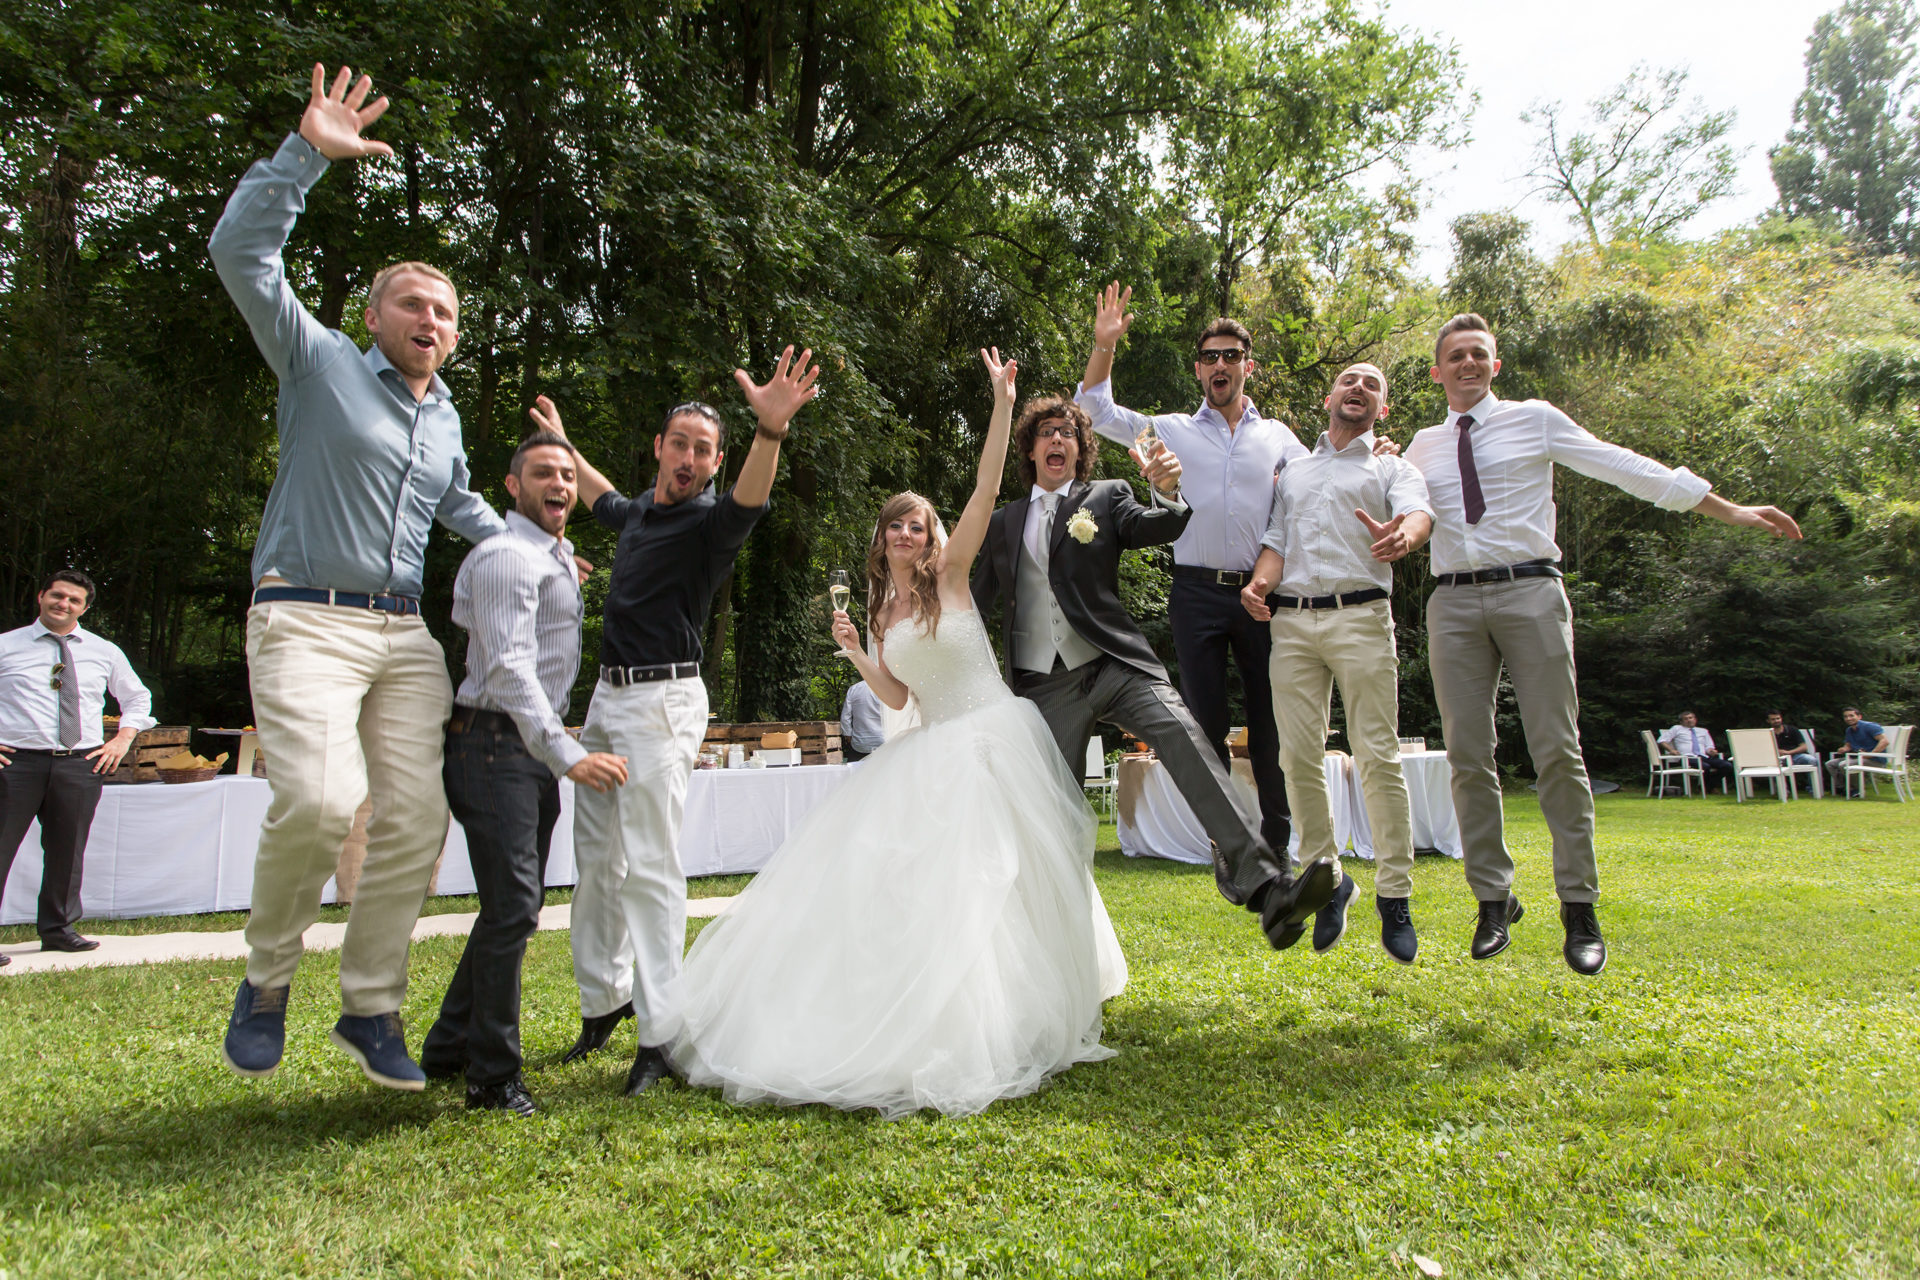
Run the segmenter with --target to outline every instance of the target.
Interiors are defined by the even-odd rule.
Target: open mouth
[[[430,338],[415,336],[409,339],[416,349],[424,353],[431,353],[434,349],[434,343]]]
[[[1049,471],[1055,471],[1064,470],[1067,464],[1066,452],[1062,449],[1049,449],[1044,455],[1044,463]]]
[[[1225,373],[1215,374],[1210,383],[1211,389],[1215,392],[1224,392],[1231,386],[1231,377]]]
[[[693,471],[688,467],[674,470],[673,476],[675,484],[678,488],[687,489],[693,486],[695,478]]]
[[[567,514],[570,504],[563,499],[556,497],[548,497],[543,504],[544,509],[551,517],[562,518]]]

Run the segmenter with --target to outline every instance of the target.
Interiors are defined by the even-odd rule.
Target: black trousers
[[[544,895],[544,874],[560,803],[558,781],[548,767],[530,754],[509,720],[482,715],[480,724],[447,733],[443,774],[450,809],[465,831],[480,904],[478,916],[436,1020],[422,1047],[422,1065],[445,1070],[464,1068],[468,1085],[498,1084],[517,1077],[523,1068],[520,1035],[522,961],[528,940],[536,930]]]
[[[11,752],[11,763],[0,771],[0,893],[31,821],[40,819],[44,864],[37,909],[37,929],[42,938],[71,930],[82,916],[81,887],[85,847],[104,781],[83,754],[56,755],[49,751],[20,749]]]
[[[1271,637],[1268,624],[1253,620],[1240,602],[1239,588],[1175,577],[1169,596],[1169,614],[1179,666],[1179,693],[1223,764],[1231,759],[1226,740],[1230,725],[1228,690],[1229,660],[1239,670],[1245,703],[1249,759],[1260,803],[1262,836],[1277,858],[1285,859],[1291,833],[1289,804],[1279,757],[1278,731],[1274,720],[1269,668]]]

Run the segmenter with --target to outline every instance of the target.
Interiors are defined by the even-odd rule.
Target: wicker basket
[[[211,780],[218,775],[218,768],[195,768],[193,769],[157,769],[158,775],[164,783],[193,783]]]

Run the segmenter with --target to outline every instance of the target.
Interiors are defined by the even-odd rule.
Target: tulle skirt
[[[730,909],[699,934],[683,968],[686,1029],[673,1050],[674,1063],[694,1085],[718,1086],[732,1102],[822,1103],[845,1109],[874,1108],[893,1118],[927,1107],[953,1116],[977,1113],[998,1099],[1030,1093],[1059,1070],[1113,1055],[1099,1044],[1102,1001],[1124,990],[1127,966],[1090,873],[1096,822],[1035,706],[1009,697],[963,716],[910,729],[860,764],[841,788],[815,807]]]

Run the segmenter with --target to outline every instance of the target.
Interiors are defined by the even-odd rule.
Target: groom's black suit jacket
[[[1082,637],[1109,655],[1157,680],[1167,681],[1167,673],[1118,597],[1118,559],[1124,550],[1171,543],[1184,531],[1192,512],[1140,504],[1126,481],[1070,482],[1056,514],[1050,548],[1049,579],[1055,597],[1068,621]],[[1007,677],[1011,683],[1018,561],[1031,499],[1025,495],[994,512],[971,581],[972,596],[983,619],[989,616],[995,597],[1005,595],[1001,629]],[[1093,538],[1084,545],[1067,535],[1070,518],[1084,506],[1097,524]]]

